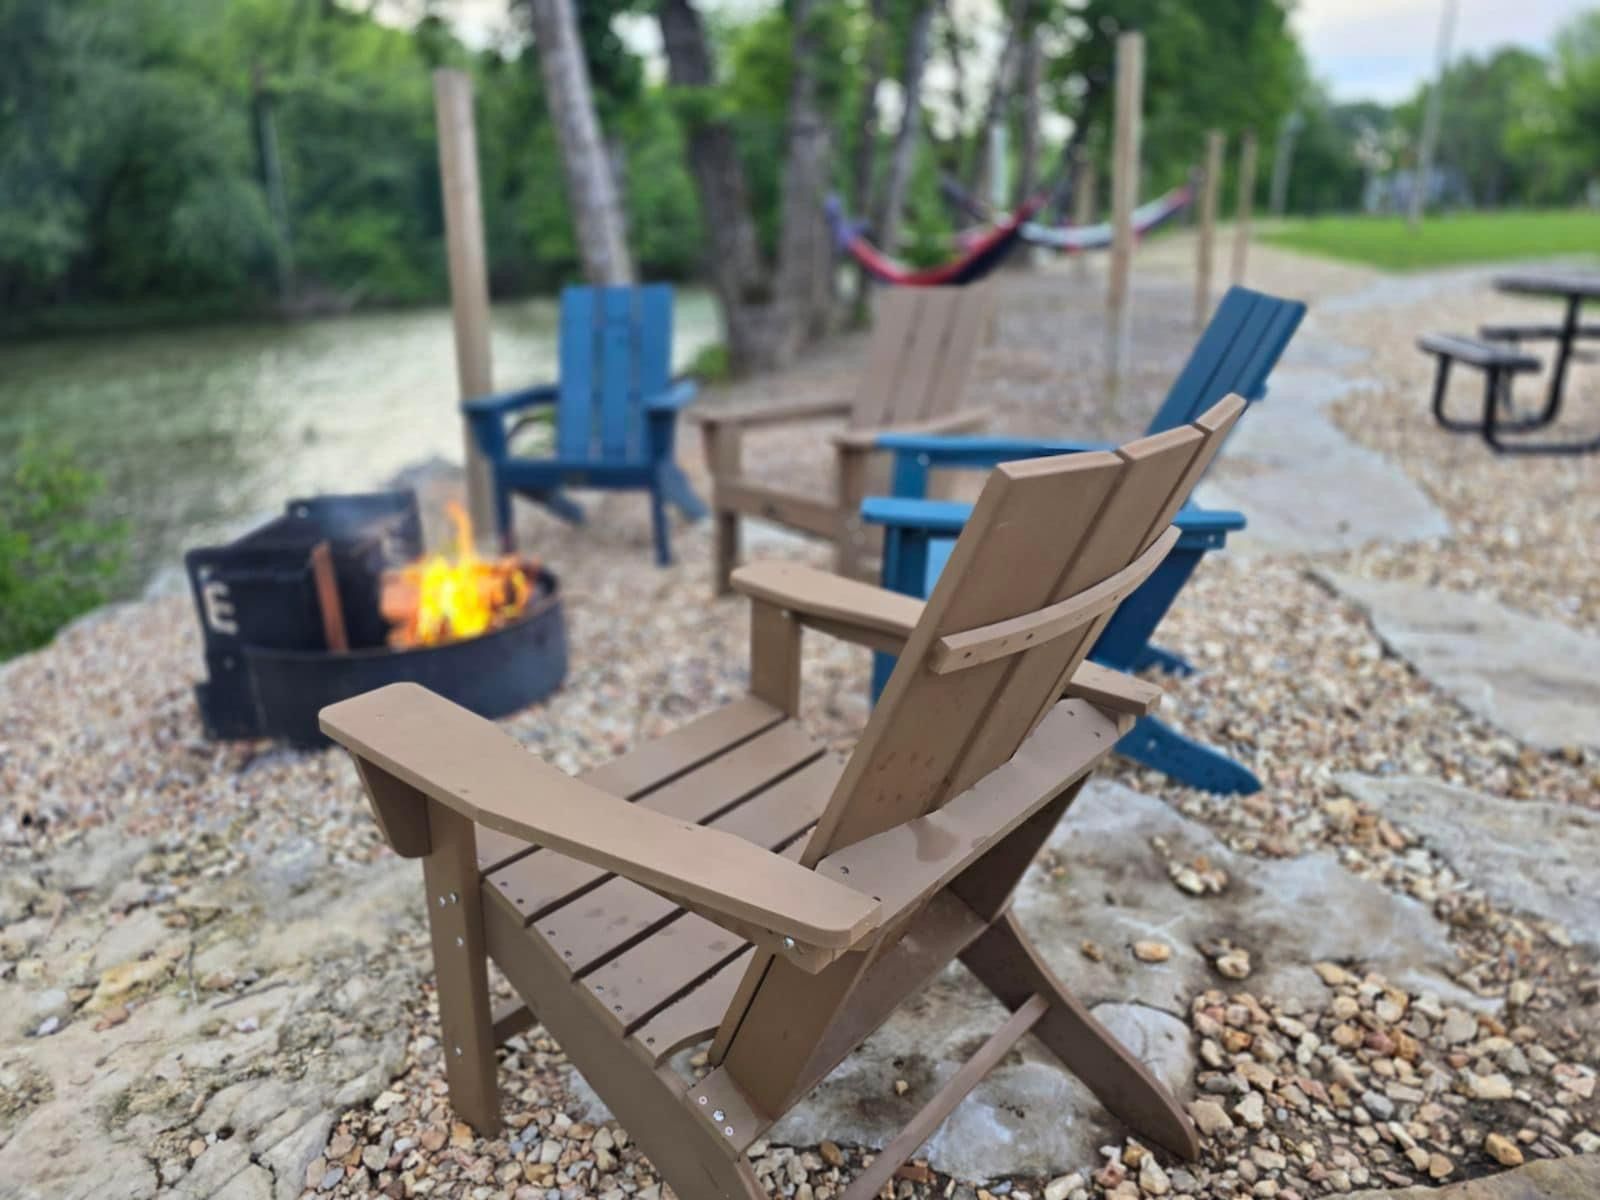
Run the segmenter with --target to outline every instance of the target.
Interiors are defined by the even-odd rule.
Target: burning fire
[[[488,561],[476,555],[471,520],[460,504],[451,501],[446,509],[455,531],[454,557],[436,553],[384,574],[381,603],[382,613],[391,626],[388,642],[394,648],[428,646],[477,636],[503,625],[521,615],[533,594],[531,575],[537,566],[509,556]]]

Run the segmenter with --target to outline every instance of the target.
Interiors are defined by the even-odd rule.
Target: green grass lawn
[[[1426,218],[1416,232],[1409,230],[1403,217],[1341,216],[1288,221],[1261,234],[1267,242],[1323,256],[1359,262],[1390,270],[1408,270],[1480,262],[1600,254],[1600,212],[1572,210],[1517,211],[1446,214]]]

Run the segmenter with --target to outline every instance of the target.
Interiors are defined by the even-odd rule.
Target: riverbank
[[[1312,314],[1262,405],[1248,413],[1210,483],[1250,499],[1255,528],[1208,558],[1161,632],[1200,672],[1167,680],[1166,719],[1246,763],[1266,786],[1248,798],[1198,794],[1118,759],[1069,816],[1017,899],[1054,969],[1175,1085],[1206,1133],[1200,1163],[1158,1165],[1031,1043],[983,1087],[897,1186],[897,1197],[1314,1196],[1372,1186],[1490,1176],[1514,1161],[1600,1151],[1594,1066],[1600,1011],[1600,921],[1586,877],[1600,848],[1600,730],[1556,738],[1538,702],[1557,668],[1558,708],[1593,713],[1597,621],[1583,539],[1600,526],[1594,474],[1506,458],[1428,426],[1424,362],[1406,349],[1418,328],[1529,311],[1465,277],[1399,284],[1371,272],[1262,249],[1252,257],[1252,283],[1312,301]],[[40,652],[0,668],[0,947],[0,1174],[43,1196],[370,1196],[661,1196],[653,1171],[537,1028],[512,1042],[499,1067],[511,1132],[488,1140],[455,1123],[445,1102],[418,876],[383,849],[342,756],[203,741],[189,689],[201,667],[188,599],[162,596],[98,612]],[[744,691],[749,615],[740,599],[710,600],[707,528],[680,528],[674,568],[653,567],[643,499],[599,496],[581,532],[520,508],[521,540],[561,573],[568,595],[573,668],[561,693],[504,723],[528,747],[568,771],[594,765]],[[1141,256],[1135,299],[1135,373],[1115,406],[1105,403],[1098,289],[1067,268],[1000,276],[1000,317],[974,377],[1005,431],[1126,437],[1143,425],[1190,346],[1186,247],[1176,238]],[[825,1200],[950,1067],[948,1056],[992,1015],[954,971],[913,1014],[898,1014],[758,1156],[758,1172]],[[843,748],[865,723],[866,653],[807,636],[803,719]],[[791,372],[710,393],[706,403],[791,400],[849,392],[863,343],[847,339]],[[815,431],[756,438],[749,458],[764,474],[826,478],[826,440]],[[750,538],[751,553],[826,563],[826,550],[771,531]],[[1366,478],[1404,493],[1410,517],[1354,504]],[[1587,373],[1574,380],[1573,422],[1592,417],[1599,394]],[[1195,894],[1176,881],[1185,868],[1217,878],[1222,891]],[[697,488],[708,483],[697,443],[684,438],[682,459]],[[1318,472],[1329,446],[1361,477]],[[429,475],[429,507],[456,484],[448,471]]]

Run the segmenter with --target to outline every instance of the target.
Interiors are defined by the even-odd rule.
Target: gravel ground
[[[1424,901],[1450,923],[1462,957],[1459,979],[1490,1006],[1476,1017],[1329,963],[1325,1008],[1299,1012],[1252,993],[1234,968],[1191,1004],[1202,1059],[1194,1114],[1208,1135],[1202,1162],[1166,1170],[1131,1141],[1064,1178],[969,1184],[911,1163],[893,1186],[896,1197],[1275,1196],[1290,1200],[1360,1187],[1472,1177],[1530,1158],[1600,1150],[1594,1082],[1597,963],[1558,926],[1496,911],[1476,888],[1333,783],[1338,772],[1426,774],[1496,796],[1600,806],[1600,765],[1581,753],[1538,753],[1475,720],[1384,650],[1365,618],[1317,583],[1297,556],[1245,560],[1211,555],[1162,632],[1202,670],[1167,682],[1173,723],[1239,755],[1267,784],[1256,797],[1212,798],[1116,760],[1109,774],[1211,824],[1234,849],[1271,858],[1329,845],[1350,869]],[[336,866],[385,855],[342,757],[203,740],[189,689],[200,672],[199,642],[187,597],[165,597],[111,608],[78,623],[44,650],[0,669],[0,861],[7,871],[50,859],[92,826],[109,823],[180,846],[206,840],[205,873],[222,878],[294,839],[315,838]],[[1600,625],[1600,496],[1594,460],[1510,460],[1435,428],[1425,413],[1429,364],[1409,348],[1415,332],[1543,312],[1493,295],[1481,273],[1419,283],[1258,249],[1251,283],[1311,299],[1319,331],[1369,352],[1371,385],[1339,404],[1344,431],[1398,461],[1451,517],[1454,537],[1405,549],[1372,547],[1319,560],[1347,571],[1492,592],[1505,603],[1591,631]],[[705,528],[678,530],[679,566],[660,572],[649,564],[646,507],[638,497],[604,497],[581,536],[524,508],[523,539],[560,572],[567,592],[573,668],[559,695],[507,722],[515,736],[566,770],[584,769],[743,691],[748,617],[739,600],[708,600],[709,544]],[[500,1070],[511,1129],[492,1142],[453,1122],[446,1103],[431,991],[425,986],[407,1003],[412,1022],[403,1071],[375,1101],[345,1111],[306,1177],[308,1194],[475,1197],[661,1196],[663,1190],[621,1128],[582,1123],[560,1050],[537,1029],[511,1042]],[[1099,298],[1065,270],[1003,276],[1000,321],[977,371],[1000,430],[1125,437],[1143,426],[1192,341],[1188,312],[1181,239],[1153,245],[1136,284],[1136,370],[1115,405],[1105,402]],[[846,746],[865,718],[866,653],[813,636],[806,640],[805,719],[821,734]],[[751,1153],[776,1194],[827,1200],[849,1179],[861,1151],[826,1143],[816,1147],[757,1146]],[[863,342],[855,337],[781,377],[723,389],[709,403],[847,392]],[[827,447],[818,427],[756,438],[748,460],[768,477],[796,483],[826,479]],[[824,549],[765,537],[754,550],[826,563]],[[1600,405],[1580,368],[1571,403],[1575,428]],[[685,467],[704,485],[698,446],[685,440]]]

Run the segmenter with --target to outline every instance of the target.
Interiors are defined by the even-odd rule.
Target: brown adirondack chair
[[[713,587],[718,595],[726,593],[740,553],[740,521],[745,516],[759,517],[836,543],[835,571],[855,579],[866,573],[864,558],[881,533],[860,521],[860,505],[869,490],[875,437],[886,432],[952,433],[981,427],[987,421],[987,410],[960,405],[978,347],[993,310],[992,295],[986,286],[889,289],[880,298],[865,370],[856,397],[784,404],[712,407],[696,410],[713,479]],[[805,421],[847,417],[847,429],[835,435],[836,494],[829,500],[782,490],[741,472],[741,438],[746,430]]]
[[[932,596],[926,603],[800,565],[765,564],[740,569],[734,584],[752,599],[752,694],[575,780],[546,764],[496,727],[413,685],[394,685],[324,709],[322,727],[351,750],[384,835],[399,854],[423,858],[451,1104],[484,1133],[500,1127],[493,1047],[537,1017],[679,1195],[748,1200],[763,1196],[744,1151],[908,998],[958,957],[1013,1014],[845,1191],[846,1200],[868,1199],[1028,1030],[1143,1137],[1184,1157],[1198,1152],[1193,1128],[1171,1096],[1054,977],[1008,910],[1012,890],[1091,771],[1160,693],[1156,687],[1083,661],[1118,602],[1152,571],[1177,539],[1169,521],[1244,405],[1230,396],[1195,423],[1108,451],[1014,462],[995,468]],[[899,652],[899,663],[852,756],[839,762],[797,725],[802,626]],[[529,1008],[491,1015],[485,956],[498,964]],[[711,1036],[709,1075],[685,1080],[667,1058]]]

